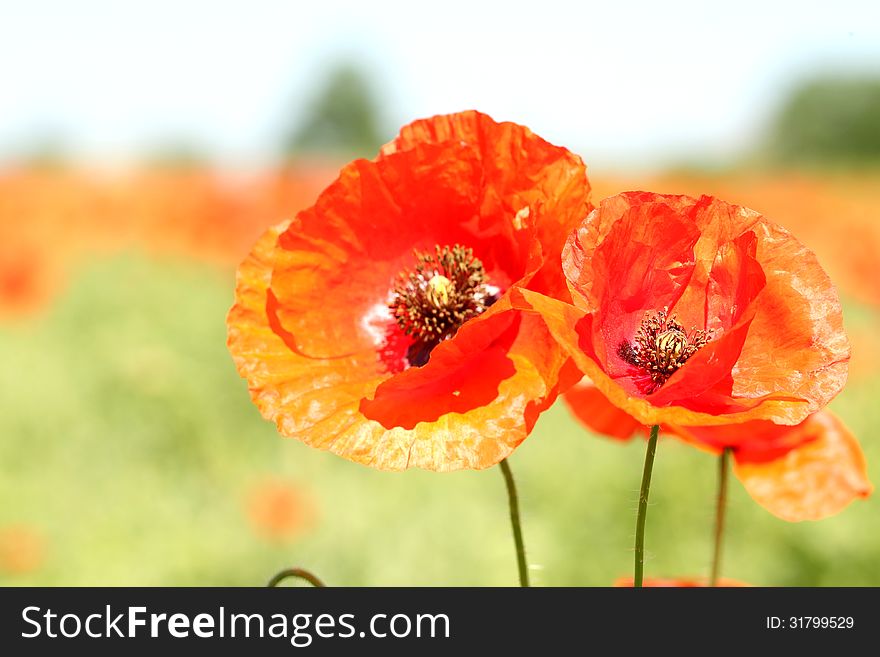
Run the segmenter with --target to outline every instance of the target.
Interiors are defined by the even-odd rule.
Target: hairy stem
[[[650,437],[648,442],[639,497],[635,542],[635,554],[633,587],[643,587],[644,557],[644,541],[647,506],[654,460],[659,432],[659,424],[651,427]]]
[[[519,509],[518,497],[516,487],[510,467],[506,458],[499,463],[504,478],[507,490],[508,496],[510,516],[516,552],[520,584],[521,587],[530,587],[529,578],[522,533]]]
[[[711,571],[709,582],[709,586],[713,587],[717,586],[721,568],[722,550],[726,511],[729,466],[730,448],[725,448],[719,458],[718,481],[714,535],[714,544]]]

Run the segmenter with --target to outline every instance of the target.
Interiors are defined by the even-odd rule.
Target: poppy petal
[[[749,460],[749,453],[735,453],[734,471],[754,500],[773,514],[787,521],[818,520],[838,513],[854,500],[867,497],[874,488],[868,479],[864,455],[855,437],[837,416],[827,410],[818,412],[790,431],[798,435],[801,444],[783,456],[770,460]]]
[[[479,154],[481,173],[480,217],[503,215],[515,218],[516,223],[535,227],[539,241],[545,245],[564,245],[568,235],[592,209],[589,199],[591,188],[585,174],[587,169],[579,157],[542,139],[527,128],[510,122],[497,122],[485,114],[472,110],[414,121],[400,130],[400,135],[381,149],[380,158],[407,150],[423,148],[427,145],[457,143],[468,146]],[[535,288],[556,295],[568,294],[564,279],[559,271],[558,248],[552,248],[543,255],[553,263],[537,272]]]
[[[850,345],[843,327],[842,309],[836,289],[812,252],[783,228],[763,221],[754,227],[759,236],[757,256],[767,277],[766,285],[761,294],[759,307],[733,374],[732,398],[740,397],[778,400],[774,412],[768,419],[787,424],[797,424],[807,415],[825,406],[845,385],[850,355]],[[782,394],[807,403],[786,404]]]
[[[631,438],[644,426],[620,409],[609,402],[606,398],[587,378],[565,391],[563,400],[576,419],[582,424],[595,433],[620,440],[627,440]]]
[[[733,450],[735,473],[753,498],[775,515],[787,521],[816,520],[838,513],[855,499],[867,497],[874,489],[868,479],[864,455],[857,440],[840,419],[828,410],[821,410],[798,425],[790,426],[755,420],[743,423],[703,427],[663,425],[662,433],[673,435],[697,448],[718,455],[725,447]],[[586,378],[565,393],[564,400],[578,421],[594,431],[609,437],[626,440],[646,428],[609,402],[597,387]]]

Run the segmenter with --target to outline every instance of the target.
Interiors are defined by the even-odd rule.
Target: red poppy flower
[[[705,196],[699,199],[642,192],[628,192],[605,200],[568,239],[563,255],[563,266],[574,297],[574,305],[526,290],[518,299],[544,316],[552,333],[611,402],[644,424],[711,425],[760,419],[795,425],[828,403],[844,386],[850,353],[837,292],[813,254],[784,229],[751,210]]]
[[[674,588],[700,588],[709,586],[708,582],[706,578],[692,577],[686,578],[645,578],[643,582],[643,587]],[[734,579],[726,578],[718,578],[717,587],[750,587],[751,585]],[[615,581],[614,587],[633,587],[633,577],[623,577]]]
[[[515,309],[510,296],[518,288],[567,297],[559,257],[566,236],[591,209],[585,167],[578,157],[535,136],[528,129],[471,111],[412,123],[372,161],[358,160],[348,164],[312,207],[266,232],[239,268],[236,301],[228,317],[228,345],[241,375],[247,379],[252,398],[265,417],[275,421],[281,434],[380,469],[400,470],[412,466],[435,470],[489,467],[504,458],[528,435],[539,413],[554,401],[560,383],[569,386],[575,371],[538,316]]]
[[[874,488],[868,479],[865,458],[857,439],[838,417],[828,410],[820,410],[796,426],[778,425],[768,421],[754,420],[745,423],[703,427],[663,426],[662,430],[702,449],[715,453],[731,447],[734,463],[734,472],[754,500],[773,514],[787,521],[818,520],[838,513],[854,500],[868,497]],[[646,434],[646,428],[611,404],[598,389],[585,379],[567,392],[564,399],[576,418],[591,431],[625,441],[638,433]]]

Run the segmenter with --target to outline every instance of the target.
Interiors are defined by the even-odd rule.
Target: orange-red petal
[[[602,392],[597,389],[587,378],[565,391],[563,400],[575,418],[588,429],[601,435],[621,440],[627,440],[631,438],[644,426],[620,409],[609,402]]]
[[[837,416],[826,410],[812,415],[805,422],[789,429],[800,444],[782,456],[771,460],[749,459],[749,454],[740,455],[735,451],[734,471],[754,500],[775,515],[787,521],[818,520],[838,513],[854,500],[867,497],[873,489],[867,475],[865,457],[856,438]]]
[[[466,111],[414,121],[402,128],[399,136],[381,149],[380,158],[402,151],[423,148],[427,145],[455,142],[479,145],[481,198],[480,217],[501,215],[513,217],[517,224],[535,226],[539,241],[545,248],[544,256],[548,263],[537,273],[534,288],[556,295],[568,294],[560,268],[558,254],[570,232],[593,209],[589,200],[590,185],[586,177],[586,168],[580,158],[567,150],[550,144],[523,126],[508,122],[496,122],[491,117],[476,111]]]

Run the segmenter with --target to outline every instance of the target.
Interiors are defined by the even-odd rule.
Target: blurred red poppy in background
[[[31,241],[13,238],[0,234],[0,321],[27,316],[46,307],[62,284],[65,277],[63,271],[64,267],[63,258],[60,254],[61,249],[54,249],[60,253],[55,253],[42,242]]]
[[[812,253],[785,230],[753,211],[706,196],[698,198],[629,191],[605,200],[568,239],[563,256],[563,266],[572,291],[574,305],[526,290],[521,294],[524,305],[538,311],[581,369],[613,404],[644,424],[711,425],[760,419],[795,425],[827,404],[844,386],[850,352],[837,292]]]
[[[818,520],[838,513],[854,500],[867,498],[874,488],[868,479],[865,458],[857,439],[838,417],[828,410],[821,410],[794,426],[778,425],[768,421],[754,420],[738,424],[702,427],[663,425],[662,430],[702,449],[718,454],[725,448],[731,448],[734,461],[734,472],[754,500],[773,514],[787,521]],[[596,387],[585,379],[564,394],[564,401],[579,422],[594,432],[621,440],[629,439],[638,433],[647,436],[647,428],[609,402]]]
[[[59,291],[65,286],[71,257],[71,246],[76,234],[70,218],[82,208],[82,188],[72,176],[28,173],[2,170],[0,174],[0,322],[25,318],[48,307]]]
[[[248,492],[246,503],[247,516],[255,531],[262,536],[273,541],[286,541],[296,538],[309,529],[315,519],[315,509],[313,501],[306,491],[297,486],[281,481],[268,479],[253,486]]]
[[[643,587],[662,588],[696,588],[709,587],[708,580],[704,578],[695,577],[691,578],[645,578],[643,582]],[[720,587],[750,587],[751,585],[734,579],[726,578],[720,578],[715,586]],[[633,577],[624,577],[614,581],[614,587],[633,587]]]
[[[0,528],[0,573],[11,575],[20,575],[32,572],[40,568],[44,562],[45,554],[45,541],[41,533],[28,525],[18,524]]]
[[[560,385],[568,386],[579,376],[538,316],[519,312],[510,301],[519,287],[569,299],[558,256],[567,236],[591,210],[585,167],[578,157],[513,123],[499,123],[475,111],[419,120],[408,126],[373,161],[357,160],[346,166],[313,206],[266,232],[239,268],[235,304],[228,316],[228,346],[258,408],[285,435],[379,469],[399,470],[412,466],[435,470],[489,467],[506,457],[529,434],[539,414],[555,400]]]

